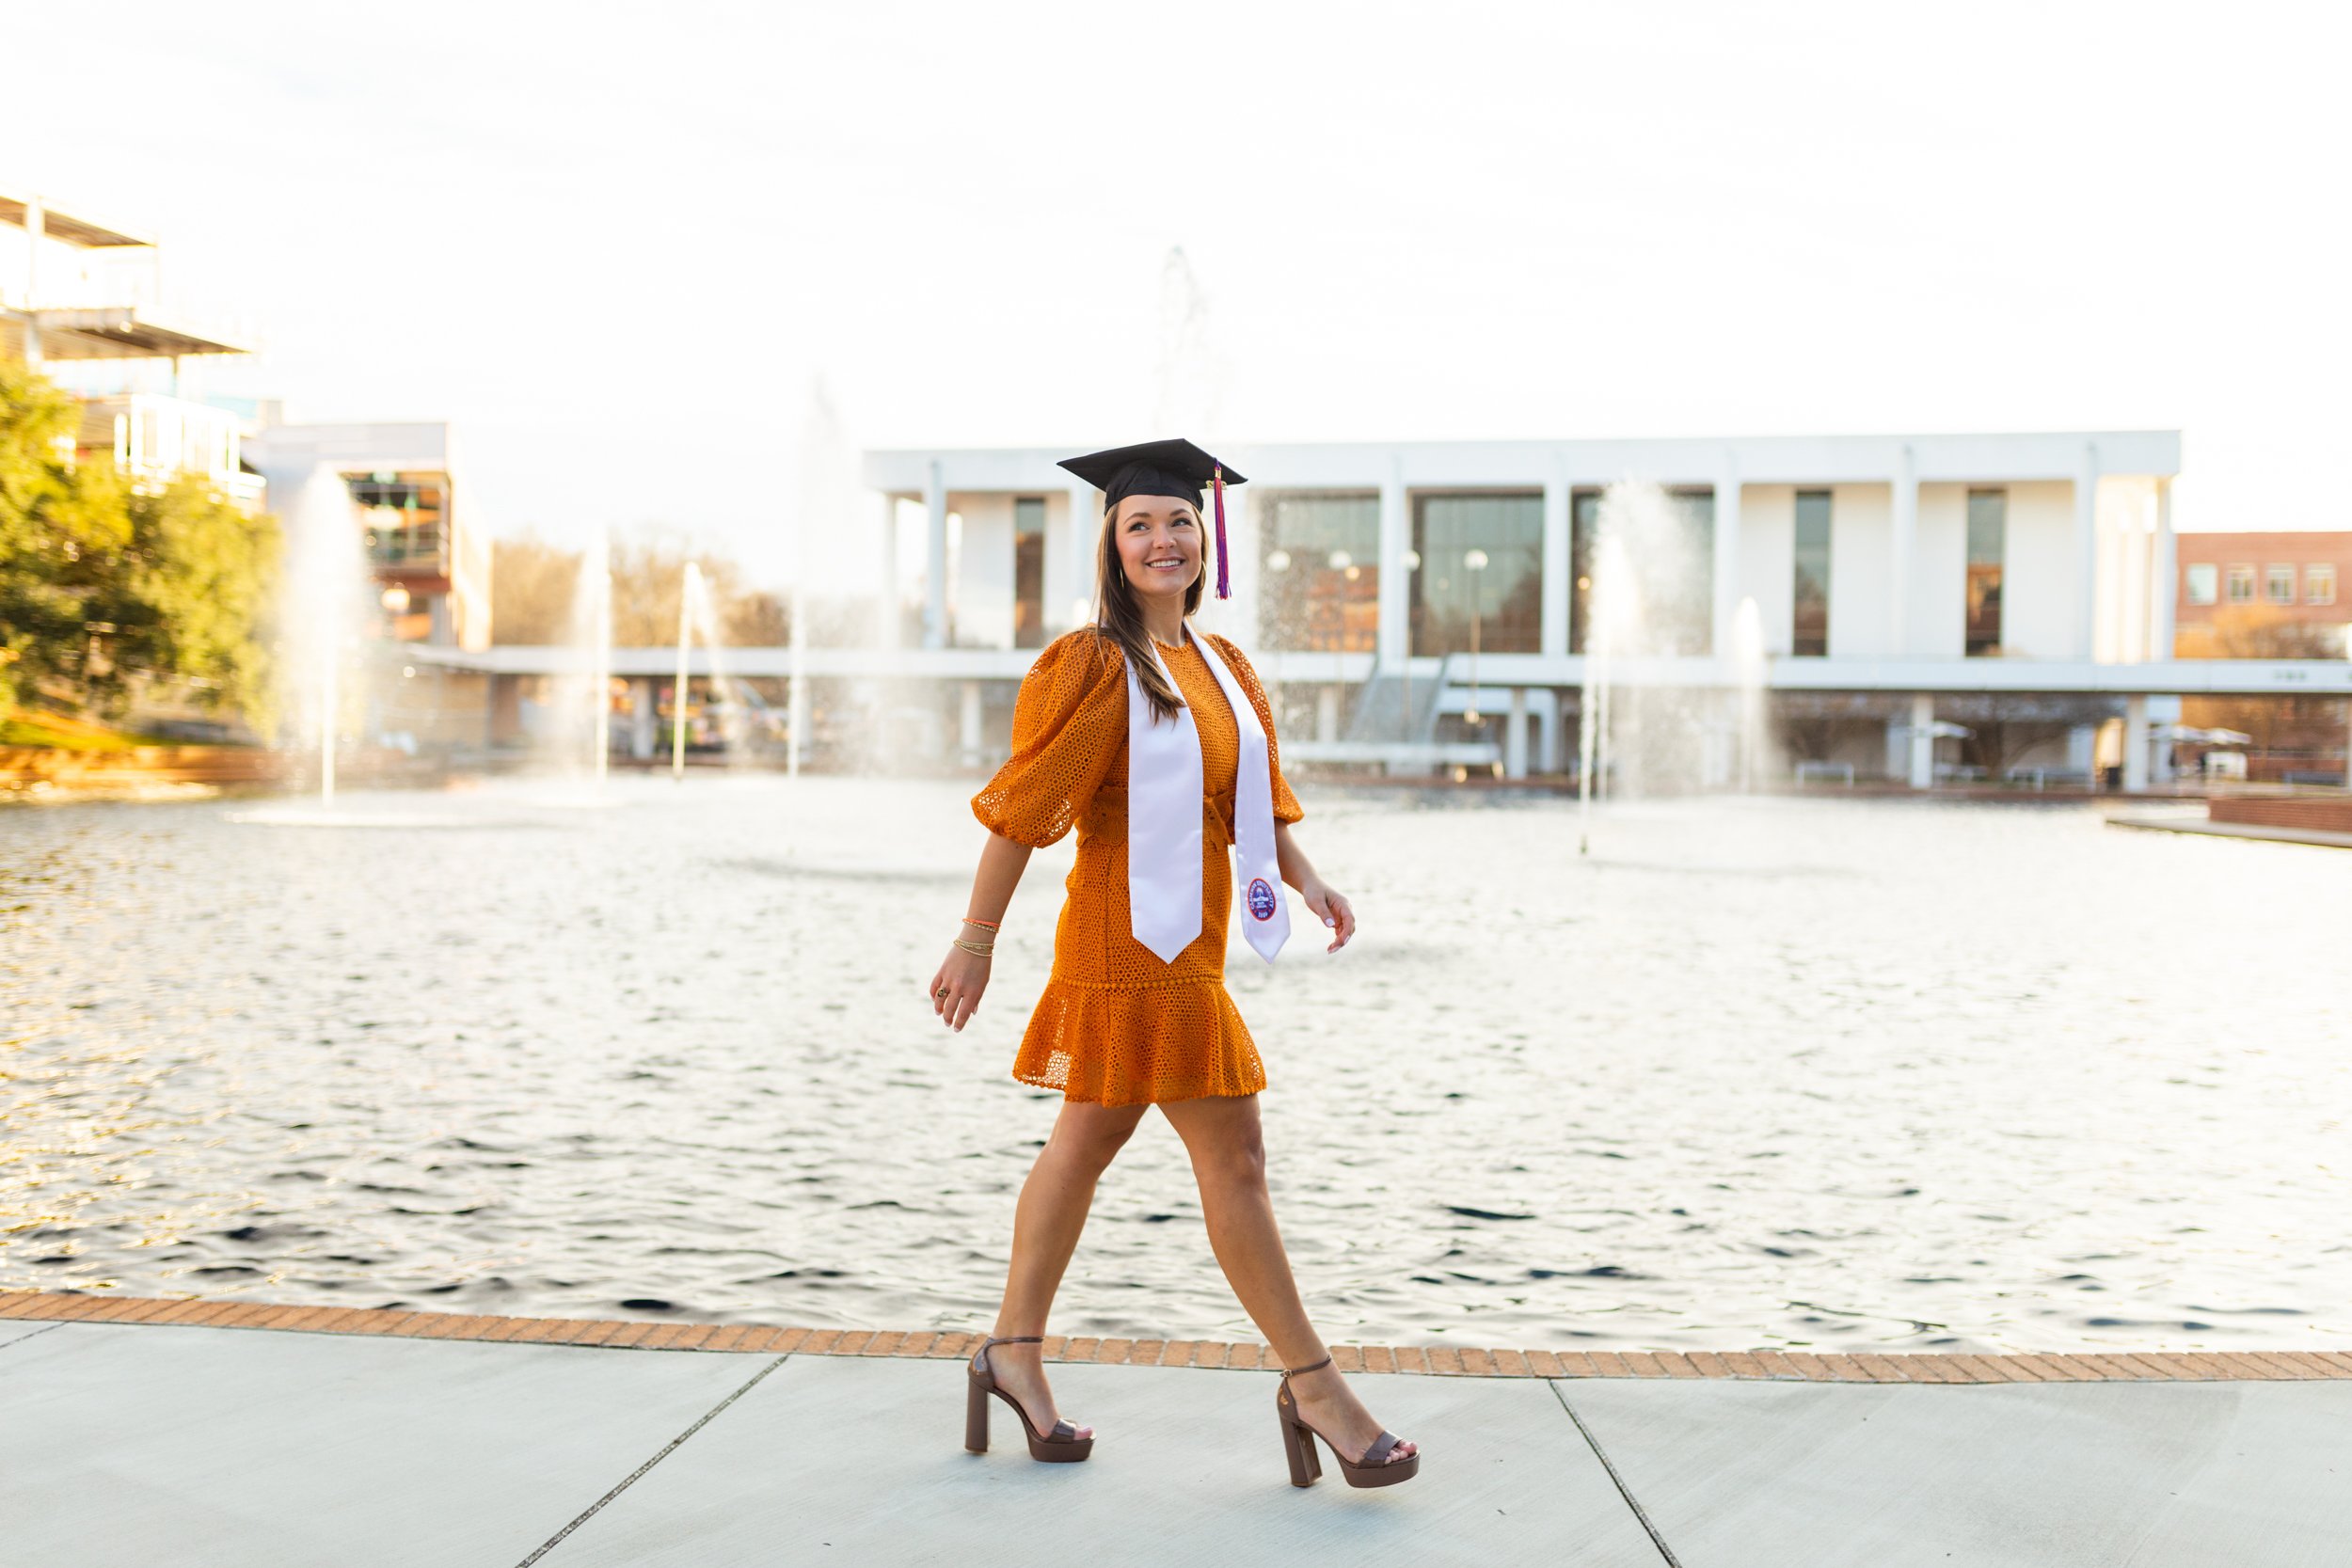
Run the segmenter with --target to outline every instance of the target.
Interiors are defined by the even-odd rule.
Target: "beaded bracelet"
[[[983,958],[989,958],[993,953],[993,944],[982,944],[960,938],[955,940],[954,944],[957,948]]]
[[[1001,928],[998,923],[967,916],[963,918],[963,923],[979,927],[992,931],[997,931]]]

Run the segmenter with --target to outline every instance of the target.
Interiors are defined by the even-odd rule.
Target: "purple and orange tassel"
[[[1221,599],[1230,597],[1230,575],[1228,563],[1224,486],[1220,466],[1214,468],[1215,516],[1217,566],[1216,596]]]

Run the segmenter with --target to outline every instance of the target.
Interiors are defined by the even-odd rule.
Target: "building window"
[[[1379,583],[1379,501],[1376,494],[1277,493],[1257,501],[1261,544],[1260,639],[1266,648],[1304,651],[1367,652],[1376,647]]]
[[[2211,606],[2217,602],[2218,584],[2218,567],[2213,563],[2192,563],[2185,568],[2185,592],[2187,603],[2194,606]]]
[[[1539,652],[1543,496],[1529,494],[1437,495],[1415,498],[1414,540],[1421,565],[1411,578],[1411,650],[1417,656],[1470,649],[1475,623],[1478,647],[1486,652]]]
[[[1999,657],[2001,649],[2006,521],[2006,491],[1998,489],[1971,489],[1966,498],[1965,656],[1972,657]]]
[[[1826,657],[1828,641],[1832,495],[1827,489],[1796,492],[1794,523],[1793,607],[1791,654],[1797,657]]]
[[[1014,591],[1013,626],[1015,648],[1041,648],[1045,645],[1043,606],[1045,500],[1041,498],[1016,498],[1013,503]]]
[[[2304,567],[2305,603],[2312,605],[2333,605],[2336,597],[2336,566],[2331,563],[2312,563]]]
[[[1628,553],[1640,616],[1642,652],[1664,655],[1706,655],[1711,652],[1714,498],[1711,489],[1668,491],[1665,516],[1635,515],[1628,520],[1635,536]],[[1571,583],[1570,652],[1581,655],[1585,651],[1591,610],[1593,574],[1604,497],[1600,490],[1575,491],[1571,504]]]
[[[2292,606],[2296,601],[2296,569],[2295,565],[2273,563],[2265,569],[2265,597],[2272,605]]]
[[[362,516],[366,549],[373,566],[383,570],[434,573],[444,570],[449,544],[446,528],[450,499],[446,476],[437,473],[373,472],[343,475],[351,499]]]
[[[2233,564],[2228,567],[2226,581],[2226,599],[2231,604],[2251,603],[2255,596],[2255,573],[2252,564]]]

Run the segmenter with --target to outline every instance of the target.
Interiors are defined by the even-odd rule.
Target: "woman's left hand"
[[[1335,931],[1335,939],[1326,952],[1335,952],[1348,942],[1356,929],[1356,920],[1347,899],[1316,878],[1299,891],[1308,908],[1323,920],[1324,924]]]

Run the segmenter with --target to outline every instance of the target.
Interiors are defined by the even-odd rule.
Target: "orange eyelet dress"
[[[1022,1082],[1063,1090],[1065,1099],[1113,1105],[1256,1093],[1265,1085],[1264,1071],[1249,1032],[1222,981],[1232,894],[1230,856],[1240,735],[1222,687],[1193,642],[1158,648],[1195,720],[1203,763],[1202,930],[1172,963],[1165,963],[1132,935],[1127,866],[1128,697],[1123,649],[1108,635],[1086,626],[1048,643],[1025,676],[1017,697],[1011,755],[971,802],[975,815],[990,831],[1038,848],[1056,843],[1074,826],[1080,835],[1057,930],[1052,973],[1027,1024],[1010,1075]],[[1231,640],[1206,633],[1252,704],[1268,738],[1274,816],[1278,821],[1299,822],[1304,814],[1281,773],[1271,709],[1254,670]]]

